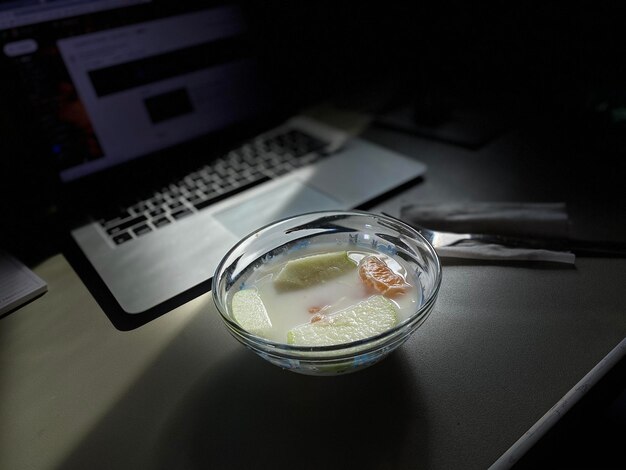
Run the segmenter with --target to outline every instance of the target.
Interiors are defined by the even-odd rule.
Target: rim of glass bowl
[[[385,338],[391,339],[408,326],[414,322],[419,323],[425,313],[429,313],[437,297],[442,279],[442,270],[439,258],[434,248],[419,232],[409,225],[398,219],[385,215],[356,210],[343,211],[337,210],[308,212],[280,219],[264,226],[245,236],[226,253],[218,265],[213,277],[212,296],[218,312],[229,328],[241,338],[253,343],[262,344],[276,350],[281,350],[287,352],[302,353],[308,356],[312,353],[340,352],[344,350],[352,349],[372,343],[377,348],[386,346]],[[390,329],[376,335],[352,342],[326,346],[300,346],[277,342],[249,333],[233,320],[228,317],[226,305],[222,302],[221,296],[216,294],[216,287],[226,266],[226,261],[242,246],[262,232],[289,221],[314,216],[321,218],[333,216],[343,216],[374,217],[400,226],[422,243],[434,262],[435,280],[435,285],[430,295],[415,312],[402,322]],[[368,352],[365,348],[356,352],[360,354]],[[346,356],[352,356],[355,351],[350,351]],[[330,357],[323,354],[323,358]]]

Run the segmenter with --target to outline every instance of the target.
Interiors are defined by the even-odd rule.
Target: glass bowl
[[[379,361],[404,342],[425,320],[432,310],[438,294],[442,276],[440,263],[433,247],[416,230],[396,219],[382,215],[359,211],[322,211],[295,216],[272,223],[245,237],[228,252],[217,267],[213,280],[213,300],[229,332],[244,345],[269,362],[282,368],[299,373],[311,375],[336,375],[358,371]],[[238,290],[249,273],[278,255],[289,254],[303,248],[328,243],[336,244],[340,250],[361,249],[372,250],[402,259],[403,263],[409,270],[413,270],[420,284],[421,298],[415,311],[406,319],[394,327],[378,335],[353,342],[330,346],[299,346],[275,342],[252,334],[242,328],[233,318],[230,307],[231,296]]]

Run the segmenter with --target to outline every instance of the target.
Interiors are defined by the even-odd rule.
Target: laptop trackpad
[[[279,219],[307,212],[322,210],[343,209],[342,205],[339,201],[300,182],[292,180],[259,194],[248,200],[234,206],[215,213],[214,217],[224,226],[236,236],[243,237],[263,226]]]

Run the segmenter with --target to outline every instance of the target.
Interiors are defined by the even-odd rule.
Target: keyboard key
[[[119,234],[112,237],[113,241],[118,245],[119,245],[125,242],[132,240],[132,236],[128,232],[124,232]]]
[[[140,236],[145,234],[151,232],[152,230],[149,226],[145,224],[135,228],[132,230],[133,232],[136,236]]]
[[[163,208],[159,207],[157,207],[149,212],[149,215],[153,217],[164,213],[165,211]]]
[[[181,218],[192,214],[193,212],[190,210],[186,208],[177,211],[172,213],[171,216],[177,220]]]
[[[131,218],[115,226],[108,228],[107,232],[110,236],[118,233],[140,223],[147,221],[147,217],[142,215],[140,216]]]
[[[205,199],[199,196],[195,195],[196,196],[190,197],[187,199],[190,204],[194,205],[199,202]]]
[[[293,166],[288,164],[282,164],[284,165],[280,165],[275,168],[274,169],[274,173],[278,176],[280,176],[289,172],[293,170]]]
[[[224,193],[216,195],[193,205],[198,210],[205,208],[236,193],[234,191],[230,193]],[[236,192],[240,192],[244,190],[257,185],[261,183],[270,179],[269,177],[265,176],[249,183],[240,185],[237,188]]]
[[[171,220],[165,216],[161,217],[152,221],[153,225],[158,228],[159,228],[166,225],[171,223]]]

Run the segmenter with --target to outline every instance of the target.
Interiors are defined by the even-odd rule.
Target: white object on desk
[[[22,263],[9,254],[0,250],[0,316],[24,304],[47,291],[47,284]]]
[[[482,202],[469,202],[463,201],[444,203],[418,203],[405,206],[401,210],[400,219],[414,226],[419,225],[428,229],[459,233],[471,233],[494,234],[517,237],[540,237],[566,238],[569,234],[569,220],[565,203],[561,202],[552,203]],[[546,249],[512,247],[473,240],[469,240],[450,246],[435,247],[439,256],[443,258],[456,258],[511,261],[546,261],[560,263],[575,264],[576,255],[568,251],[557,251]]]

